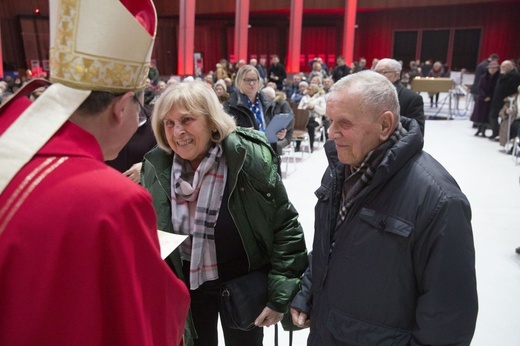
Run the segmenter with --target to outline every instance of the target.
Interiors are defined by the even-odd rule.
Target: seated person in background
[[[499,137],[499,142],[500,146],[506,146],[508,139],[510,140],[514,138],[519,135],[520,123],[519,99],[520,97],[520,85],[518,88],[518,93],[512,95],[504,99],[504,105],[500,111],[499,116],[501,120],[500,124]],[[512,153],[512,145],[508,153]],[[511,119],[511,122],[508,120]]]
[[[272,82],[269,82],[265,85],[268,86],[276,90],[277,90],[277,86],[276,83]]]
[[[311,79],[307,79],[309,80],[309,85],[315,84],[316,85],[320,88],[323,88],[323,78],[317,75],[314,75]]]
[[[292,81],[291,83],[286,85],[284,90],[288,99],[290,99],[292,95],[298,91],[300,82],[302,81],[301,75],[299,73],[292,75]]]
[[[409,118],[416,120],[418,122],[421,132],[424,137],[425,118],[423,100],[420,94],[418,94],[411,90],[403,86],[400,80],[401,69],[401,65],[397,60],[385,58],[380,60],[379,61],[376,66],[375,72],[379,73],[386,77],[395,87],[397,92],[400,108],[400,115]]]
[[[236,91],[235,87],[233,86],[233,82],[231,78],[227,77],[223,79],[226,85],[226,89],[227,93],[231,95],[232,94]]]
[[[279,114],[294,114],[290,105],[286,100],[286,96],[284,92],[280,91],[276,91],[271,87],[266,87],[261,90],[274,104],[274,115]],[[282,155],[282,149],[291,143],[292,135],[294,128],[294,118],[286,129],[282,130],[278,135],[278,140],[274,148],[278,155]]]
[[[312,66],[312,70],[309,74],[307,78],[309,80],[313,80],[311,79],[315,76],[319,76],[322,80],[323,79],[327,77],[327,73],[322,69],[322,66],[320,62],[318,61],[314,61]]]
[[[330,89],[334,83],[334,81],[332,77],[325,77],[327,78],[323,79],[323,89],[327,94],[330,90]]]
[[[299,83],[299,87],[297,92],[293,93],[290,98],[290,101],[293,103],[299,104],[299,103],[302,98],[306,93],[309,86],[309,84],[305,81],[303,81]]]
[[[221,104],[224,104],[228,99],[229,101],[230,96],[226,89],[226,85],[224,80],[219,78],[213,87],[218,97]]]
[[[450,76],[450,71],[446,70],[442,63],[440,61],[436,61],[431,68],[428,73],[428,77],[439,78],[446,78]],[[438,107],[438,105],[439,93],[428,93],[430,98],[431,106],[432,107]]]
[[[311,84],[308,89],[306,95],[301,99],[297,109],[305,109],[310,110],[310,117],[307,125],[307,129],[309,134],[309,141],[311,152],[313,152],[313,148],[315,132],[316,128],[321,125],[321,120],[322,116],[326,114],[326,102],[324,96],[324,91],[315,84]]]

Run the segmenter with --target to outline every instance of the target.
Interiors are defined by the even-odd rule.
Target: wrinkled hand
[[[261,327],[268,327],[275,324],[283,319],[283,314],[270,309],[269,307],[265,307],[264,309],[254,322],[256,326]]]
[[[286,129],[283,129],[279,131],[276,135],[278,139],[279,140],[283,140],[285,138],[287,131]]]
[[[123,174],[128,177],[133,181],[136,183],[139,183],[140,181],[140,173],[142,165],[142,162],[140,162],[133,165],[126,171]]]
[[[290,311],[292,318],[293,324],[301,328],[309,327],[310,325],[310,320],[308,319],[306,314],[299,310],[300,309],[291,308]]]

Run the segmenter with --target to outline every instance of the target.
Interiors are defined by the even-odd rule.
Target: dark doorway
[[[447,60],[448,47],[449,43],[449,37],[450,31],[446,29],[447,30],[424,30],[422,36],[421,53],[420,58],[422,62],[429,59],[433,62],[440,61],[445,64]]]
[[[395,31],[394,34],[394,41],[392,57],[397,60],[402,60],[406,69],[409,64],[409,62],[416,59],[417,41],[418,35],[418,31]]]
[[[478,54],[480,45],[481,29],[456,29],[455,31],[453,51],[452,62],[452,70],[460,70],[464,68],[468,70],[473,71],[478,62]]]

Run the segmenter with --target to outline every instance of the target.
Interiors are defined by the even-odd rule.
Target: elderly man
[[[436,160],[422,150],[423,140],[417,122],[399,116],[399,105],[395,87],[383,76],[372,71],[363,71],[346,77],[335,83],[327,97],[327,113],[332,121],[325,147],[329,165],[315,194],[319,198],[315,210],[315,231],[311,267],[305,274],[302,289],[293,302],[291,312],[295,324],[302,326],[310,324],[309,345],[469,345],[474,332],[478,308],[470,205],[454,179]]]
[[[500,66],[500,75],[494,90],[491,102],[491,107],[489,115],[489,126],[493,133],[489,137],[489,139],[493,140],[497,139],[499,132],[499,122],[498,124],[499,113],[505,102],[505,98],[514,94],[517,92],[517,88],[520,84],[520,74],[515,67],[512,61],[508,60],[504,60]]]
[[[161,257],[157,232],[157,223],[149,192],[103,162],[115,158],[138,127],[140,111],[156,29],[156,12],[150,0],[113,1],[97,0],[50,1],[50,64],[53,85],[41,80],[31,81],[0,109],[0,228],[0,345],[179,345],[182,339],[189,303],[188,291],[183,282],[177,279]],[[33,104],[27,97],[31,91],[43,86],[49,86]]]
[[[292,83],[286,85],[284,89],[285,92],[288,99],[292,99],[291,98],[293,94],[298,92],[299,88],[299,85],[302,80],[302,78],[301,74],[297,73],[292,76]]]
[[[378,61],[375,67],[375,72],[379,73],[386,77],[395,87],[397,91],[400,108],[400,115],[408,118],[415,119],[418,123],[422,134],[424,137],[425,120],[423,99],[420,95],[405,87],[403,85],[400,80],[402,66],[397,60],[385,58]]]

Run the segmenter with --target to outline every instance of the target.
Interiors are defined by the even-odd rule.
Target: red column
[[[345,58],[346,64],[349,65],[353,62],[354,48],[355,31],[356,23],[357,0],[345,0],[345,7],[344,26],[343,35],[342,50],[342,54]]]
[[[300,65],[301,43],[302,28],[303,6],[303,0],[291,0],[290,26],[289,33],[288,51],[288,56],[286,70],[289,73],[296,73],[300,72]]]
[[[234,43],[234,56],[236,61],[243,60],[248,61],[247,57],[248,41],[249,15],[250,0],[236,0],[235,28]]]
[[[194,42],[195,20],[195,8],[196,0],[180,0],[180,9],[179,16],[180,20],[179,29],[178,58],[178,74],[182,76],[194,75]]]

